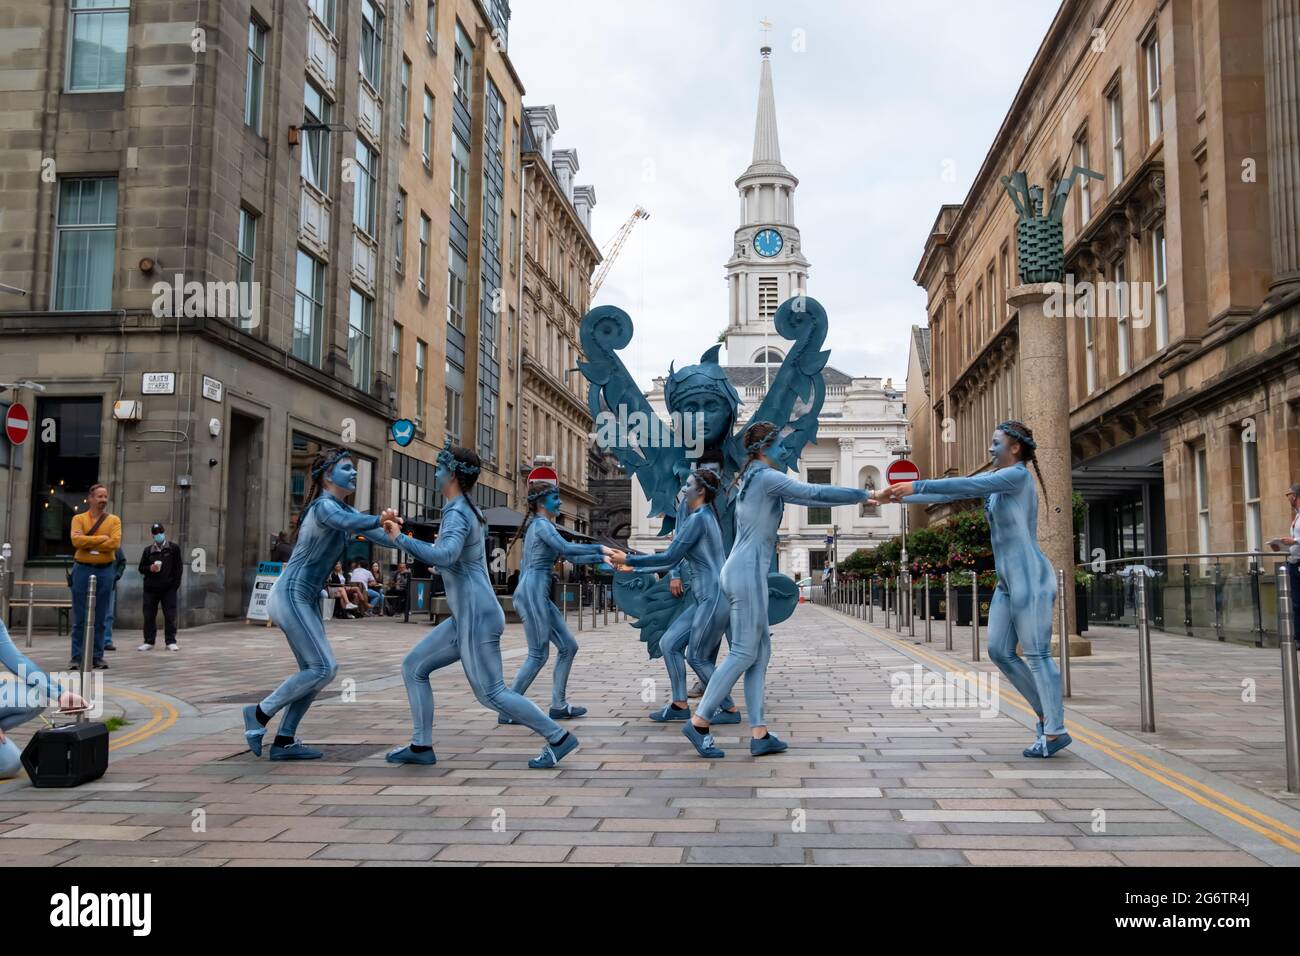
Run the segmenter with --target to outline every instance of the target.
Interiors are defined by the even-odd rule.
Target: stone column
[[[1046,501],[1040,492],[1038,523],[1039,545],[1054,569],[1066,569],[1066,604],[1071,656],[1090,656],[1090,643],[1075,632],[1073,573],[1075,559],[1073,547],[1071,458],[1069,416],[1067,319],[1044,315],[1044,304],[1049,296],[1048,286],[1040,283],[1015,286],[1007,292],[1007,302],[1019,312],[1019,363],[1021,387],[1020,419],[1032,430],[1037,447],[1038,464],[1046,490]],[[1059,637],[1059,606],[1053,619],[1053,650],[1056,654]]]
[[[1266,115],[1268,148],[1267,169],[1270,204],[1273,274],[1270,297],[1277,298],[1300,289],[1300,0],[1264,0],[1264,32]]]

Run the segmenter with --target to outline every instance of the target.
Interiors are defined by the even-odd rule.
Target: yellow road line
[[[1300,831],[1276,819],[1171,768],[1147,755],[1137,753],[1095,731],[1076,728],[1071,734],[1076,738],[1150,778],[1180,793],[1204,807],[1214,811],[1294,852],[1300,853],[1300,843],[1287,838],[1284,834],[1300,837]],[[909,649],[918,655],[948,670],[956,662],[908,642],[886,635],[884,639]],[[998,699],[1032,717],[1036,716],[1030,708],[1002,693],[1000,687]],[[1263,822],[1268,826],[1261,826],[1241,814]],[[1209,799],[1189,788],[1202,791]],[[870,635],[881,638],[873,629]],[[1152,769],[1136,761],[1151,765]],[[1280,833],[1266,828],[1273,827]]]
[[[142,741],[166,730],[176,723],[179,717],[178,711],[168,702],[154,696],[105,685],[105,692],[128,698],[149,707],[151,713],[148,722],[123,734],[113,734],[110,738],[110,751],[120,749]]]

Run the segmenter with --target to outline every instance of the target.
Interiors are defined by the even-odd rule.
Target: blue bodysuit
[[[720,585],[729,603],[731,652],[715,672],[697,708],[697,715],[707,721],[714,720],[736,681],[744,674],[747,717],[751,727],[765,726],[764,701],[766,667],[770,656],[770,634],[768,628],[768,577],[785,503],[812,506],[852,504],[869,498],[869,492],[859,489],[801,482],[758,460],[746,466],[735,501],[736,539],[721,572]]]
[[[55,706],[60,694],[66,690],[50,680],[38,666],[19,651],[12,641],[3,620],[0,620],[0,664],[20,678],[17,682],[0,682],[0,730],[5,732],[37,717],[46,706]],[[20,752],[16,744],[8,736],[0,747],[0,779],[16,775],[21,766]]]
[[[912,483],[916,493],[903,499],[908,504],[940,503],[980,497],[985,497],[998,582],[988,614],[988,652],[994,662],[1043,719],[1045,735],[1065,734],[1060,672],[1050,653],[1056,585],[1053,568],[1037,544],[1038,497],[1032,476],[1022,462],[1012,466],[966,478],[919,480]],[[1016,653],[1017,641],[1024,654],[1024,661]]]
[[[578,646],[560,611],[551,599],[553,564],[561,557],[574,564],[599,564],[605,560],[601,545],[571,543],[562,537],[550,519],[537,513],[531,519],[526,533],[519,577],[513,596],[513,604],[524,625],[529,653],[513,682],[512,689],[516,694],[525,694],[547,660],[551,643],[555,644],[557,653],[552,692],[552,709],[561,710],[567,707],[567,683]]]
[[[403,660],[402,671],[413,718],[412,744],[431,747],[434,701],[429,679],[432,672],[459,660],[477,700],[483,705],[526,726],[553,744],[565,736],[565,731],[528,699],[506,687],[503,679],[500,643],[506,620],[491,582],[486,562],[484,529],[465,496],[458,496],[444,507],[436,542],[431,544],[399,534],[397,547],[440,570],[452,616],[438,624]]]
[[[666,551],[644,555],[629,555],[626,563],[637,570],[650,571],[674,570],[674,577],[681,562],[688,564],[691,572],[690,597],[696,607],[685,609],[676,617],[663,636],[660,643],[670,680],[672,701],[687,700],[686,675],[686,660],[706,687],[714,675],[717,656],[730,613],[730,605],[720,587],[720,577],[725,560],[720,526],[712,508],[705,504],[694,511],[679,508],[679,517],[670,547]],[[729,696],[720,705],[729,711],[734,705]]]
[[[271,620],[281,627],[301,670],[288,678],[259,705],[263,713],[270,717],[283,708],[285,712],[278,729],[278,736],[295,737],[298,724],[320,691],[331,682],[337,671],[337,663],[327,639],[321,615],[320,594],[330,571],[342,552],[348,539],[358,534],[375,544],[390,548],[394,545],[382,532],[380,516],[358,512],[326,491],[313,500],[299,517],[299,533],[290,558],[272,587],[268,600],[268,610]]]

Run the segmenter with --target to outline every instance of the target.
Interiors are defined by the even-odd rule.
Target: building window
[[[1257,444],[1254,440],[1246,441],[1240,432],[1242,457],[1243,495],[1245,513],[1246,551],[1259,551],[1262,547],[1262,537]]]
[[[447,321],[450,326],[463,331],[465,326],[466,292],[468,269],[468,264],[464,256],[453,246],[449,246],[448,269],[449,274],[448,287],[448,308]]]
[[[308,0],[308,6],[314,16],[327,30],[332,35],[335,31],[335,18],[336,0]]]
[[[1162,223],[1152,233],[1152,271],[1155,299],[1156,349],[1162,349],[1167,345],[1169,336],[1167,294],[1166,253],[1165,231]]]
[[[394,219],[394,235],[393,239],[395,270],[400,274],[404,274],[405,268],[405,211],[407,204],[407,193],[399,187]]]
[[[418,277],[419,292],[428,296],[429,254],[431,227],[431,219],[421,212],[419,234]]]
[[[104,310],[111,307],[115,255],[117,184],[116,178],[88,178],[84,179],[65,179],[60,182],[55,249],[54,308],[60,311],[81,311]]]
[[[66,90],[70,92],[119,91],[125,89],[125,64],[128,34],[129,0],[72,0],[67,82]]]
[[[771,319],[777,311],[778,279],[774,276],[759,276],[758,281],[758,313],[760,319]]]
[[[1000,258],[1003,288],[1003,297],[1006,317],[1010,317],[1012,308],[1008,300],[1008,294],[1013,285],[1010,257],[1008,246],[1004,243],[1000,252]]]
[[[1129,296],[1126,265],[1122,258],[1113,263],[1113,277],[1115,292],[1111,299],[1115,311],[1117,327],[1117,371],[1122,376],[1130,371],[1132,359],[1132,345]]]
[[[516,311],[514,306],[508,306],[507,321],[507,361],[512,368],[515,360],[516,346]]]
[[[295,290],[295,305],[292,352],[295,357],[313,366],[320,367],[324,327],[325,277],[325,265],[303,250],[298,249]]]
[[[347,350],[349,365],[352,371],[352,381],[353,387],[366,392],[370,391],[372,356],[372,338],[374,301],[352,287],[350,293]]]
[[[1080,230],[1090,221],[1092,214],[1091,189],[1091,177],[1081,174],[1077,179],[1078,195],[1078,209]],[[1075,145],[1076,159],[1075,164],[1086,169],[1091,169],[1089,164],[1090,160],[1086,129],[1080,133]]]
[[[517,178],[518,173],[520,153],[519,142],[519,124],[517,120],[512,120],[511,140],[510,144],[511,152],[511,165],[513,177]]]
[[[361,138],[357,136],[355,149],[356,167],[354,186],[354,225],[368,236],[375,237],[378,190],[377,186],[378,154],[367,145]]]
[[[1161,66],[1158,36],[1154,32],[1144,45],[1144,53],[1147,100],[1148,106],[1147,115],[1148,145],[1152,144],[1162,135],[1161,80]]]
[[[472,44],[458,21],[457,21],[455,42],[456,46],[453,69],[453,91],[459,101],[468,109],[472,92],[471,85]]]
[[[498,398],[497,394],[484,388],[480,393],[479,418],[479,451],[485,462],[495,462],[497,439],[496,431],[497,423],[497,406]]]
[[[397,397],[398,405],[400,410],[402,372],[401,355],[403,328],[399,323],[394,323],[390,332],[389,355],[389,374],[393,390]]]
[[[426,406],[426,389],[427,345],[423,340],[417,339],[415,363],[415,420],[417,427],[423,428],[425,420]]]
[[[244,122],[252,131],[260,136],[262,132],[262,115],[264,92],[265,46],[267,29],[254,20],[249,21],[246,75],[246,88]]]
[[[807,520],[809,525],[829,525],[832,521],[832,508],[825,506],[817,506],[807,508]],[[807,484],[831,485],[831,468],[808,468]]]
[[[431,169],[431,158],[433,139],[434,109],[434,95],[425,87],[423,95],[422,122],[422,160],[426,170]]]
[[[452,157],[450,202],[453,209],[462,219],[467,217],[467,203],[469,196],[469,176],[470,158],[469,147],[453,129],[452,140]]]
[[[361,0],[362,23],[361,27],[359,72],[374,91],[380,91],[382,84],[382,72],[384,15],[371,0]]]
[[[327,128],[332,119],[332,103],[309,81],[304,88],[304,125],[310,127],[303,134],[301,148],[301,173],[304,179],[324,195],[329,196],[331,140],[331,131]]]
[[[436,24],[436,4],[435,0],[428,0],[426,5],[425,40],[431,52],[436,52],[437,29]]]
[[[986,276],[987,310],[987,314],[990,336],[995,331],[998,325],[996,306],[997,298],[997,290],[994,266],[991,262],[987,269]]]
[[[35,420],[40,423],[50,419],[55,422],[55,440],[34,442],[34,470],[28,553],[31,559],[71,556],[70,526],[73,515],[86,510],[88,486],[101,479],[100,468],[102,400],[98,398],[37,398]]]
[[[1110,163],[1111,191],[1115,190],[1123,180],[1124,174],[1123,121],[1121,97],[1121,87],[1117,83],[1107,96],[1107,111],[1110,146]]]
[[[446,409],[445,432],[453,443],[459,444],[461,440],[461,423],[463,419],[464,374],[462,369],[449,361],[445,367],[445,405]]]
[[[1209,554],[1210,544],[1210,509],[1207,449],[1202,445],[1194,449],[1197,515],[1198,549],[1201,554]]]
[[[409,106],[412,66],[409,59],[403,56],[400,70],[399,133],[404,140],[409,137],[409,119],[410,111]]]
[[[1085,360],[1085,375],[1086,395],[1091,395],[1097,388],[1097,364],[1095,334],[1095,323],[1090,293],[1083,293],[1078,300],[1078,311],[1083,320],[1083,329]]]
[[[508,241],[509,250],[508,254],[512,273],[517,269],[518,261],[519,244],[518,239],[518,215],[512,211],[510,215]]]
[[[237,281],[240,287],[241,318],[247,321],[252,319],[252,304],[255,298],[254,289],[256,240],[259,216],[246,209],[240,208],[237,243]]]

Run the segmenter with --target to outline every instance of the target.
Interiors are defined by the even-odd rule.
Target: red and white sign
[[[905,458],[901,458],[896,460],[887,467],[885,475],[887,481],[891,484],[919,480],[920,473],[916,465],[911,461]]]
[[[530,471],[527,477],[529,482],[547,482],[553,484],[558,485],[558,474],[551,468],[543,466],[534,468]]]
[[[5,431],[9,441],[15,445],[20,445],[25,441],[30,431],[30,417],[25,407],[16,403],[10,406],[5,416]]]

